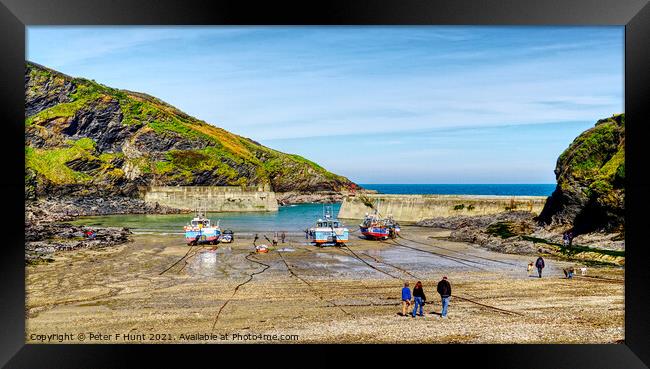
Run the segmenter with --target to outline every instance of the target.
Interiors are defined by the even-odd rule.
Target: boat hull
[[[206,243],[208,242],[215,243],[218,241],[221,234],[220,230],[213,228],[205,228],[197,230],[185,230],[185,239],[188,244],[201,243]]]
[[[346,229],[336,229],[333,231],[329,229],[324,230],[316,229],[310,232],[310,241],[319,245],[326,244],[342,244],[346,243],[349,239],[349,231]]]
[[[361,234],[370,239],[387,239],[392,236],[389,228],[385,227],[360,227]],[[395,234],[399,234],[399,229],[395,229]]]

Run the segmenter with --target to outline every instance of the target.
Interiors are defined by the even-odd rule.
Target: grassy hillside
[[[156,98],[145,94],[112,88],[83,78],[73,78],[47,68],[28,62],[26,68],[26,115],[25,119],[26,147],[26,180],[29,194],[42,195],[46,193],[84,195],[103,192],[131,195],[137,193],[137,187],[151,184],[162,185],[223,185],[262,186],[277,191],[339,191],[356,186],[346,178],[329,172],[317,164],[297,155],[286,154],[266,147],[195,118]]]

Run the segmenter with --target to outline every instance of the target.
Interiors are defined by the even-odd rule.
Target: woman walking
[[[412,317],[414,318],[416,314],[416,312],[419,306],[419,316],[424,316],[423,313],[423,306],[426,300],[426,297],[424,293],[422,284],[419,280],[414,287],[413,290],[414,303],[414,307],[412,313]]]

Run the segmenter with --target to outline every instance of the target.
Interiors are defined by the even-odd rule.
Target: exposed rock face
[[[599,120],[594,127],[582,133],[559,157],[555,171],[557,182],[556,190],[548,199],[539,219],[544,224],[552,226],[573,227],[574,233],[578,234],[601,230],[609,232],[620,232],[624,230],[625,133],[625,116],[621,114],[605,119]]]
[[[25,257],[26,263],[36,263],[44,261],[49,261],[54,253],[58,251],[65,251],[74,250],[82,248],[102,248],[122,244],[128,242],[131,232],[126,228],[94,228],[74,226],[69,224],[61,224],[46,222],[41,222],[26,225],[25,230]],[[85,232],[90,230],[94,232],[94,237],[90,238],[86,236]]]
[[[42,197],[138,197],[138,187],[154,185],[264,186],[278,192],[297,191],[303,192],[320,191],[340,192],[356,186],[346,178],[331,173],[316,164],[296,155],[284,154],[191,117],[175,108],[149,95],[110,88],[88,80],[70,77],[33,63],[27,63],[25,77],[26,99],[25,142],[26,166],[26,200]]]
[[[479,229],[487,228],[492,224],[499,222],[513,222],[526,223],[532,226],[532,219],[534,218],[534,214],[526,211],[508,211],[504,213],[474,216],[466,216],[442,217],[427,219],[417,222],[416,225],[421,226],[456,230],[462,228],[466,227],[481,228]]]
[[[597,250],[611,250],[624,251],[625,246],[624,241],[618,234],[612,233],[595,232],[577,235],[573,240],[573,245],[587,245],[593,249],[587,252],[578,250],[576,255],[571,254],[571,247],[563,251],[558,245],[563,245],[562,233],[551,227],[540,226],[532,213],[524,211],[510,211],[497,214],[478,216],[465,216],[433,218],[417,222],[418,226],[441,228],[450,230],[448,238],[454,241],[471,243],[496,252],[511,253],[523,255],[552,254],[562,257],[574,257],[578,259],[620,264],[624,263],[624,257],[616,257],[610,258]]]
[[[44,75],[34,76],[26,74],[25,78],[26,92],[26,116],[31,116],[41,111],[60,103],[65,103],[71,101],[70,95],[75,92],[76,86],[71,82],[71,78],[61,74],[50,78]]]
[[[534,219],[534,214],[526,211],[508,211],[504,213],[475,216],[461,216],[426,219],[416,223],[419,226],[450,229],[449,239],[454,241],[471,243],[498,252],[531,255],[539,252],[540,247],[533,242],[522,239],[521,236],[532,233],[536,226]]]

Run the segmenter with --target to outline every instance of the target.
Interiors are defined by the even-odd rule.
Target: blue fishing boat
[[[318,245],[341,245],[349,240],[349,230],[344,227],[342,223],[333,217],[332,212],[332,206],[324,206],[323,217],[317,220],[315,226],[308,229],[308,237],[311,242]]]
[[[188,245],[195,245],[203,243],[212,244],[217,244],[221,235],[221,231],[219,227],[219,220],[216,225],[212,224],[211,220],[206,217],[203,212],[198,212],[196,216],[190,221],[188,225],[184,226],[185,238]]]

